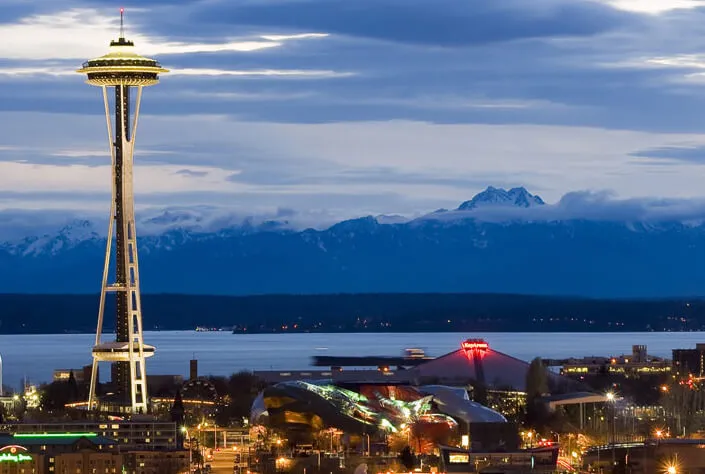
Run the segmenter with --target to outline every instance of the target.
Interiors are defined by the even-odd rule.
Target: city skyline
[[[374,213],[417,213],[459,204],[487,186],[523,186],[552,203],[571,190],[612,191],[620,198],[703,198],[702,90],[699,21],[705,14],[703,2],[604,0],[523,2],[508,0],[469,8],[461,2],[356,2],[356,9],[341,1],[302,0],[294,2],[252,1],[234,5],[224,1],[199,2],[152,1],[126,5],[127,33],[137,43],[139,52],[173,64],[173,76],[146,99],[150,112],[144,116],[137,159],[136,188],[138,207],[211,205],[248,210],[288,208],[303,212],[322,211],[342,217]],[[102,45],[118,36],[120,5],[102,0],[64,3],[10,1],[0,20],[0,74],[3,129],[0,133],[0,209],[46,209],[102,212],[107,194],[102,183],[109,179],[109,159],[103,145],[95,92],[81,86],[72,73],[75,61],[100,54]]]

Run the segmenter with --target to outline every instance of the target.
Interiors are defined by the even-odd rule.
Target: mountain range
[[[692,296],[705,295],[705,208],[660,200],[642,208],[628,200],[606,207],[604,195],[568,194],[557,204],[548,204],[523,188],[503,189],[490,187],[451,210],[442,209],[413,218],[394,215],[361,217],[314,229],[297,227],[294,217],[284,212],[272,218],[221,217],[205,219],[203,213],[193,209],[170,210],[141,219],[137,230],[147,229],[139,239],[141,281],[143,292],[230,295],[271,294],[463,292],[569,295],[610,298]],[[0,291],[7,293],[94,293],[98,291],[106,242],[102,223],[89,220],[76,220],[56,231],[6,241],[0,245]]]

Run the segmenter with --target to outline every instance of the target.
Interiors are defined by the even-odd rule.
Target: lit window
[[[449,463],[453,464],[458,463],[467,463],[469,459],[469,455],[467,454],[461,454],[451,453],[449,459]]]

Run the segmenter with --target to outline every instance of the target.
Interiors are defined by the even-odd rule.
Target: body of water
[[[705,342],[705,332],[671,333],[430,333],[340,334],[254,334],[242,335],[225,332],[165,331],[145,333],[145,342],[157,347],[156,355],[147,361],[147,372],[154,374],[188,374],[188,360],[195,356],[199,361],[200,374],[228,375],[241,370],[311,369],[311,357],[315,355],[376,355],[399,356],[405,348],[416,347],[423,348],[429,356],[439,356],[457,349],[462,341],[468,338],[484,338],[492,348],[528,362],[537,355],[548,359],[597,355],[606,356],[630,353],[632,344],[647,344],[649,354],[670,358],[673,348],[693,348],[697,342]],[[95,336],[88,334],[61,334],[57,335],[0,335],[0,354],[3,360],[3,384],[18,387],[25,376],[32,382],[50,381],[55,368],[78,368],[91,363],[90,350]],[[104,378],[109,376],[108,365],[101,369]]]

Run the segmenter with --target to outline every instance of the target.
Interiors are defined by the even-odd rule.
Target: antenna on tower
[[[111,48],[113,46],[121,46],[119,47],[128,46],[134,46],[133,42],[125,40],[124,21],[124,11],[125,11],[124,7],[120,7],[120,32],[119,37],[117,41],[110,41]]]
[[[120,7],[120,34],[119,38],[120,40],[124,40],[124,7]]]

